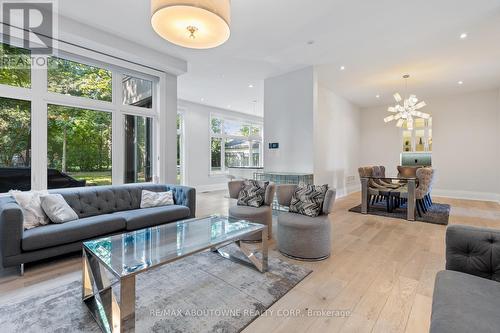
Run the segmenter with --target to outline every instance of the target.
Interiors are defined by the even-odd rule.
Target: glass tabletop
[[[239,239],[247,235],[263,230],[265,226],[238,219],[220,216],[210,216],[210,217],[176,222],[159,226],[84,242],[84,250],[89,251],[117,277],[122,277],[139,273],[155,266],[161,265],[201,251]]]

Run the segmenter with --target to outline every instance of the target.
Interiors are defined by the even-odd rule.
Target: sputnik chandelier
[[[415,117],[426,119],[430,118],[429,114],[419,111],[427,105],[424,101],[419,101],[415,95],[411,95],[407,98],[403,100],[400,94],[396,93],[394,97],[397,103],[396,106],[392,106],[388,108],[388,111],[394,114],[384,118],[384,122],[387,123],[397,119],[396,127],[402,127],[406,121],[408,131],[409,130],[413,130],[413,125]],[[406,80],[406,92],[410,75],[407,74],[402,77]],[[403,101],[402,106],[400,103]]]

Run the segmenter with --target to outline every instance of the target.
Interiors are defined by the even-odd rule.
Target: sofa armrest
[[[23,214],[21,209],[17,203],[13,202],[4,202],[0,204],[0,247],[2,258],[3,260],[7,257],[17,255],[21,253],[21,242],[23,235]]]
[[[190,218],[194,218],[196,215],[196,192],[195,188],[191,187],[176,185],[167,185],[167,190],[172,190],[174,195],[174,200],[176,204],[188,207],[190,210]]]
[[[446,269],[465,273],[484,278],[495,280],[500,282],[500,230],[458,225],[452,225],[447,228],[446,235]]]

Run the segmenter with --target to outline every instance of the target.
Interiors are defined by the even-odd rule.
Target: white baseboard
[[[207,185],[193,186],[195,187],[197,192],[199,193],[206,192],[211,192],[216,191],[227,190],[228,187],[227,182],[226,183],[214,184]]]
[[[500,194],[484,192],[464,191],[449,190],[439,189],[433,189],[432,194],[434,196],[451,198],[458,199],[485,201],[500,202]]]

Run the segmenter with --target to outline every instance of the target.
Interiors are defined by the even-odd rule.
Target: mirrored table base
[[[122,277],[113,281],[108,278],[106,266],[90,251],[84,247],[82,259],[82,299],[103,332],[115,333],[116,332],[135,332],[135,313],[136,283],[135,274]],[[223,249],[227,244],[217,247],[212,247],[211,251],[215,252],[226,258],[238,263],[253,267],[262,273],[266,272],[268,268],[268,229],[267,226],[260,231],[262,234],[262,244],[260,250],[251,250],[246,247],[244,243],[239,240],[234,241],[241,251],[249,261],[248,262],[227,253]],[[114,295],[113,287],[119,285],[119,295]],[[255,255],[260,252],[261,254],[260,259]]]

